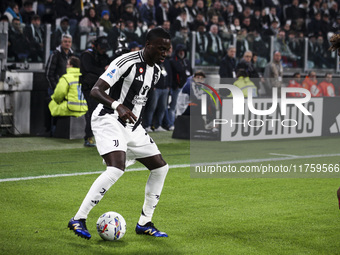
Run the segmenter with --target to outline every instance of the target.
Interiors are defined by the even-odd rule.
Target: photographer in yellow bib
[[[79,80],[81,75],[80,70],[80,62],[79,58],[73,56],[68,59],[67,64],[67,72],[60,78],[58,83],[51,98],[52,100],[49,104],[49,108],[52,116],[72,116],[79,117],[83,115],[87,112],[88,108],[87,103],[82,92],[81,88],[81,84]]]

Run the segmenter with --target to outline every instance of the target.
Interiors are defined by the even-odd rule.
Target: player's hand
[[[137,118],[133,113],[132,111],[122,104],[120,104],[116,109],[118,113],[120,118],[123,122],[130,123],[134,123],[136,122]]]

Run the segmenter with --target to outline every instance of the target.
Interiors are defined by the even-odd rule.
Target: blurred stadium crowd
[[[107,35],[112,51],[116,51],[119,46],[127,46],[131,42],[136,42],[140,45],[144,45],[146,31],[155,26],[162,26],[171,32],[174,49],[178,43],[182,43],[190,50],[189,37],[190,32],[196,31],[196,65],[219,65],[229,46],[236,44],[236,58],[240,59],[246,51],[250,50],[258,56],[258,67],[263,68],[270,61],[268,51],[270,44],[270,36],[274,36],[277,43],[276,49],[281,52],[284,67],[301,67],[304,50],[304,38],[309,38],[308,45],[308,68],[334,68],[336,63],[332,59],[332,53],[328,51],[329,45],[328,40],[333,33],[338,33],[340,28],[340,15],[338,11],[339,2],[335,0],[299,0],[222,0],[124,0],[41,0],[37,1],[29,0],[17,0],[13,1],[3,0],[0,5],[1,21],[8,21],[10,26],[9,45],[9,61],[45,62],[43,52],[45,40],[44,31],[46,23],[51,25],[51,39],[50,48],[52,52],[60,43],[62,33],[70,33],[73,38],[73,49],[76,53],[81,51],[81,36],[86,35],[86,42],[89,43],[99,35]]]
[[[340,32],[339,0],[189,0],[23,0],[2,0],[0,4],[0,22],[8,22],[8,62],[43,63],[46,67],[46,77],[50,84],[48,94],[52,95],[59,78],[66,73],[66,58],[60,73],[51,72],[50,67],[58,48],[67,52],[66,57],[73,55],[79,57],[81,62],[80,69],[83,76],[100,66],[100,72],[92,76],[94,83],[110,61],[123,53],[141,49],[145,42],[146,32],[157,26],[161,26],[172,35],[172,56],[169,52],[169,62],[162,66],[164,81],[155,88],[154,96],[147,105],[143,124],[147,131],[158,130],[173,130],[176,112],[177,98],[181,96],[183,86],[191,84],[197,75],[192,67],[205,66],[219,66],[219,77],[224,78],[232,78],[246,88],[248,83],[243,77],[260,78],[260,83],[265,84],[263,77],[277,79],[279,85],[262,86],[255,84],[260,93],[255,95],[269,96],[271,87],[288,86],[292,87],[317,88],[318,93],[312,96],[338,96],[338,89],[331,86],[332,76],[328,71],[320,74],[328,84],[318,87],[315,73],[309,73],[303,83],[301,73],[295,73],[289,83],[280,86],[284,68],[325,69],[336,69],[337,52],[329,51],[329,39]],[[93,59],[94,67],[85,66],[83,61],[86,51]],[[82,88],[90,110],[90,101]],[[54,84],[50,83],[52,75],[56,75]],[[65,35],[69,36],[71,40],[62,41]],[[205,78],[205,74],[200,72],[199,78]],[[311,77],[310,83],[305,81]]]

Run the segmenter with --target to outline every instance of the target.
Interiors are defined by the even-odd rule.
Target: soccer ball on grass
[[[107,212],[100,216],[98,220],[97,221],[97,230],[102,239],[103,239],[107,241],[113,241],[121,239],[124,235],[126,231],[126,222],[125,220],[119,213],[110,211],[112,212]]]

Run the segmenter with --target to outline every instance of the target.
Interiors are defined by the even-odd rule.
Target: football
[[[119,213],[110,211],[112,212],[107,212],[100,216],[97,221],[96,227],[99,234],[101,238],[107,241],[113,241],[121,239],[124,235],[126,231],[126,222],[124,218]]]

